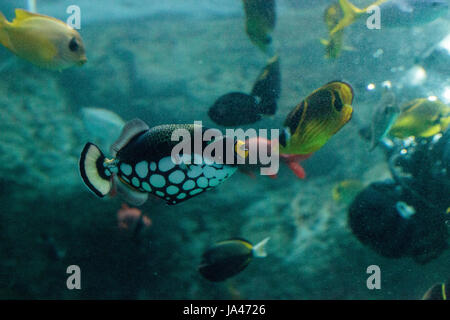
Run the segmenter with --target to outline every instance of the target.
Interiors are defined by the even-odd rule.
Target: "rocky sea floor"
[[[438,258],[425,265],[416,264],[411,258],[393,259],[383,258],[358,242],[348,227],[346,205],[333,201],[331,194],[332,187],[340,180],[359,179],[366,183],[390,177],[381,151],[367,152],[367,145],[357,133],[379,98],[379,93],[366,91],[367,83],[401,79],[402,73],[392,71],[401,66],[406,70],[413,65],[415,57],[445,36],[449,27],[448,21],[439,20],[421,29],[396,29],[380,35],[354,26],[346,37],[353,46],[362,46],[359,51],[346,53],[335,63],[324,60],[319,38],[326,34],[319,11],[295,10],[279,18],[274,38],[281,57],[282,93],[277,114],[258,123],[256,128],[278,128],[289,111],[313,90],[330,81],[338,79],[350,82],[355,90],[354,119],[318,152],[303,163],[308,178],[300,181],[284,165],[276,179],[260,176],[254,178],[238,173],[218,188],[177,206],[168,206],[158,200],[150,200],[141,209],[152,219],[152,225],[138,244],[117,229],[116,213],[122,202],[118,199],[99,200],[87,191],[78,175],[77,160],[84,143],[91,140],[83,126],[80,111],[83,107],[105,108],[116,112],[127,121],[138,116],[151,126],[166,123],[189,123],[202,119],[205,126],[215,127],[205,113],[215,99],[225,93],[238,90],[249,91],[266,60],[245,36],[241,17],[210,20],[193,20],[183,16],[166,19],[159,17],[117,24],[88,25],[80,31],[87,45],[89,62],[84,67],[57,73],[43,71],[13,57],[5,50],[0,50],[0,61],[11,61],[1,67],[0,82],[0,298],[129,299],[419,299],[430,285],[448,277],[450,254],[448,250]],[[244,272],[224,283],[209,283],[198,274],[197,267],[203,250],[214,242],[232,237],[243,237],[255,243],[268,236],[272,237],[268,245],[269,257],[252,262]],[[82,271],[82,290],[66,290],[66,267],[73,264],[79,265]],[[382,271],[382,289],[373,291],[366,288],[366,267],[378,264]],[[60,260],[51,259],[41,238],[42,234],[50,236],[65,254]],[[404,101],[432,94],[432,84],[404,92]],[[378,59],[373,55],[380,47],[384,52]]]

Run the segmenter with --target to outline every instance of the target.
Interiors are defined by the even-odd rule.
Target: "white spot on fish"
[[[205,177],[209,179],[210,178],[212,178],[216,176],[216,169],[210,166],[207,166],[203,168],[203,173]]]
[[[208,180],[204,177],[200,177],[197,181],[197,185],[201,188],[206,188],[208,185]]]
[[[135,170],[137,174],[140,178],[144,178],[147,176],[148,172],[148,164],[146,161],[142,161],[137,164],[136,163]]]
[[[172,186],[167,187],[166,191],[169,195],[173,195],[179,192],[179,188],[175,186],[171,185]]]
[[[221,183],[220,182],[218,179],[212,179],[209,181],[209,185],[210,187],[214,187],[216,186]]]
[[[222,180],[226,177],[226,173],[225,170],[216,170],[216,177],[221,180]]]
[[[133,186],[138,187],[140,186],[140,182],[138,178],[137,177],[133,177],[131,181]]]
[[[189,171],[187,173],[188,177],[193,178],[195,178],[201,175],[202,173],[202,169],[201,167],[196,165],[193,165],[189,167]]]
[[[182,182],[185,178],[185,174],[180,170],[176,170],[170,174],[168,178],[171,183],[178,184]]]
[[[156,191],[156,195],[161,196],[159,197],[163,197],[166,195],[164,193],[160,191]]]
[[[175,165],[172,161],[171,157],[165,157],[160,160],[158,166],[159,170],[163,172],[166,172],[173,168]]]
[[[183,184],[182,188],[185,190],[190,190],[194,188],[195,186],[195,182],[192,180],[188,180]]]
[[[120,170],[126,175],[130,175],[132,172],[132,167],[130,165],[123,163],[120,166]]]
[[[186,196],[186,194],[184,193],[180,193],[177,197],[177,199],[181,199],[180,200],[185,198]]]
[[[190,191],[190,193],[188,194],[192,195],[192,196],[202,192],[204,190],[202,189],[197,189]]]
[[[163,187],[166,183],[165,179],[162,175],[156,174],[154,174],[150,176],[150,184],[155,187],[158,188],[159,188]]]
[[[151,192],[151,188],[149,184],[147,182],[143,182],[142,185],[142,187],[145,191],[150,192]]]
[[[156,163],[155,162],[151,162],[149,168],[150,166],[150,170],[152,171],[155,171],[157,167]]]

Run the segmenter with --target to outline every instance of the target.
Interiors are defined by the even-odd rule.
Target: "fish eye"
[[[77,41],[75,37],[73,37],[69,43],[69,47],[70,51],[75,52],[78,50],[79,46]]]

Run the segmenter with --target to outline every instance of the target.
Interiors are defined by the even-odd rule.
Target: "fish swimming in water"
[[[246,32],[252,43],[265,53],[272,54],[273,49],[271,47],[272,41],[271,34],[275,28],[276,20],[276,11],[275,0],[243,0],[244,7],[246,18]]]
[[[382,95],[380,103],[376,107],[373,114],[370,129],[370,138],[371,140],[370,151],[376,148],[378,144],[387,134],[397,119],[400,113],[400,108],[397,104],[395,95],[392,90],[390,84],[384,85],[384,91]]]
[[[221,164],[208,157],[203,157],[203,151],[210,143],[206,141],[203,142],[201,154],[196,153],[193,134],[198,130],[201,135],[207,129],[200,126],[188,124],[179,124],[163,125],[150,128],[140,119],[134,119],[126,124],[119,138],[111,147],[112,159],[107,159],[97,146],[91,143],[86,144],[80,156],[79,167],[81,176],[88,189],[99,197],[104,197],[113,190],[113,180],[118,192],[128,202],[134,205],[141,205],[147,200],[149,193],[165,200],[171,205],[185,201],[205,191],[213,188],[229,178],[237,169],[236,165]],[[171,156],[174,147],[180,143],[171,139],[173,132],[178,129],[186,131],[191,135],[191,154],[180,155],[180,162],[173,161]],[[245,162],[246,154],[239,151],[245,143],[234,138],[223,137],[218,143],[223,143],[222,150],[227,153],[228,139],[232,139],[231,144],[235,157],[243,157]],[[235,163],[240,162],[235,158]]]
[[[352,104],[354,96],[353,90],[351,86],[344,82],[335,81],[327,84],[316,90],[312,93],[293,109],[288,115],[284,123],[284,129],[280,134],[280,153],[287,154],[309,154],[317,151],[351,119],[353,111]]]
[[[235,126],[251,124],[261,120],[263,115],[275,115],[277,108],[277,101],[280,95],[280,81],[281,83],[279,56],[276,55],[270,59],[265,67],[260,73],[254,84],[250,94],[239,92],[232,92],[224,95],[217,99],[208,111],[208,116],[217,124],[224,126]]]
[[[3,14],[0,12],[0,43],[12,52],[19,57],[32,63],[37,66],[48,69],[61,71],[62,70],[77,65],[81,66],[87,62],[83,40],[77,31],[63,22],[55,18],[26,11],[22,9],[15,9],[16,18],[11,22],[8,22]]]
[[[369,7],[376,6],[380,7],[381,25],[383,27],[404,27],[425,24],[431,22],[447,13],[448,7],[448,2],[445,0],[380,0],[376,1],[365,9],[360,9],[355,6],[348,0],[339,0],[344,16],[334,28],[330,31],[330,35],[332,35],[357,21],[361,17],[367,14]]]
[[[335,59],[339,57],[344,46],[343,41],[344,34],[344,30],[340,30],[331,35],[329,40],[321,39],[321,43],[325,46],[325,57],[329,59]],[[336,27],[339,22],[343,17],[343,11],[338,3],[334,3],[326,8],[324,15],[324,19],[329,33]]]
[[[335,184],[332,190],[332,196],[334,201],[339,202],[346,204],[350,204],[356,196],[358,194],[364,189],[364,185],[361,181],[353,179],[344,180],[339,182]]]
[[[265,115],[274,115],[277,110],[277,102],[280,96],[281,92],[281,84],[280,63],[280,59],[278,55],[276,55],[269,59],[266,65],[257,78],[251,92],[251,95],[259,100],[258,109]]]
[[[412,136],[417,137],[430,137],[440,132],[444,132],[450,123],[450,107],[437,99],[423,98],[419,98],[406,103],[401,106],[401,112],[396,121],[387,134],[392,137],[396,137],[402,139]]]
[[[136,239],[143,230],[147,229],[151,226],[152,222],[150,218],[142,213],[141,209],[129,207],[127,204],[123,203],[121,208],[118,210],[117,215],[118,227],[119,229],[130,233]]]
[[[208,280],[214,282],[218,282],[223,281],[239,273],[247,267],[254,257],[262,258],[267,256],[265,247],[270,238],[266,238],[254,246],[246,240],[240,239],[232,239],[218,242],[204,252],[200,265],[198,269],[201,275]]]
[[[449,281],[441,283],[439,283],[434,285],[428,290],[427,291],[422,298],[422,300],[448,300],[450,297],[450,288]]]

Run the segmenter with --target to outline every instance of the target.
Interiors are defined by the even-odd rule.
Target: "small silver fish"
[[[374,111],[372,119],[371,128],[371,143],[370,150],[371,152],[386,135],[389,131],[392,126],[395,122],[397,118],[400,113],[400,109],[396,102],[396,98],[394,93],[392,92],[390,83],[385,81],[384,85],[384,91],[381,100],[379,104]]]

